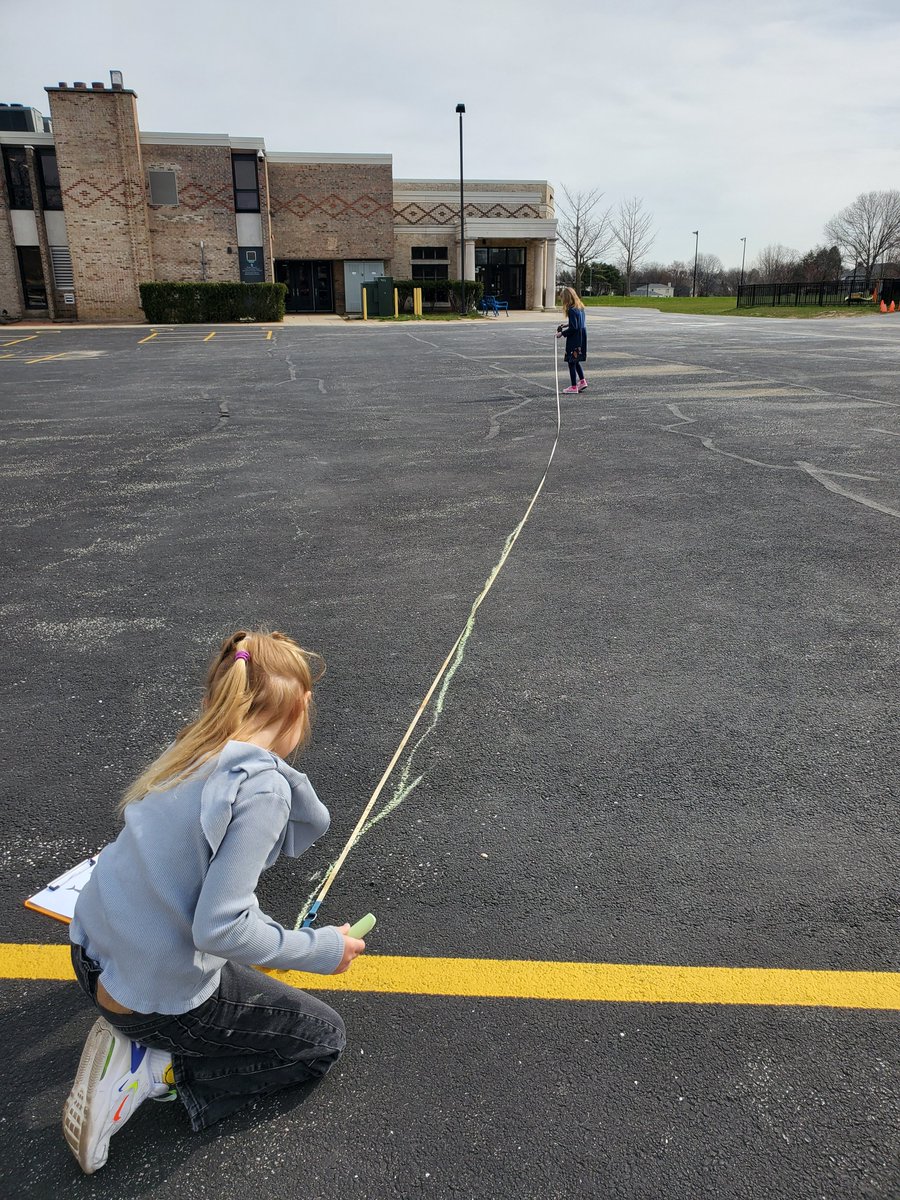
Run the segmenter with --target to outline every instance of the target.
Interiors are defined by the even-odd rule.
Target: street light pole
[[[746,251],[746,235],[740,239],[743,245],[742,254],[742,261],[740,277],[740,286],[743,286],[744,280],[745,257]]]
[[[466,111],[464,103],[458,103],[455,110],[459,117],[460,186],[460,269],[461,282],[460,311],[461,315],[465,315],[467,311],[465,288],[465,260],[466,256],[465,239],[464,190],[463,143],[463,115]]]
[[[696,297],[697,276],[698,262],[699,230],[692,231],[695,238],[695,257],[693,273],[692,298]]]

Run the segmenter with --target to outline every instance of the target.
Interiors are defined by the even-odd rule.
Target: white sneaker
[[[162,1052],[155,1052],[129,1039],[101,1017],[94,1024],[85,1043],[73,1086],[63,1109],[63,1130],[66,1141],[85,1173],[92,1174],[107,1162],[110,1137],[122,1128],[145,1099],[167,1093],[168,1085],[155,1078],[151,1065],[154,1059],[169,1057]]]

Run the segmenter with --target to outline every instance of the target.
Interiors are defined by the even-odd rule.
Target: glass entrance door
[[[275,260],[275,280],[287,285],[286,311],[295,313],[312,312],[334,312],[332,277],[332,265],[330,261],[301,260]]]
[[[508,301],[510,308],[525,309],[525,256],[526,252],[524,247],[475,247],[475,272],[476,280],[483,283],[485,295],[492,295]]]

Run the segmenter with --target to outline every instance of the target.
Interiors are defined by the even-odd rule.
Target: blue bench
[[[509,315],[509,302],[491,295],[484,295],[479,303],[479,307],[484,315],[491,313],[495,316],[499,316],[501,310],[505,311],[507,316]]]

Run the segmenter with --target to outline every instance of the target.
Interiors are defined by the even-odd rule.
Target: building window
[[[43,210],[62,210],[63,206],[56,154],[55,150],[39,149],[36,153],[39,176],[41,183]]]
[[[235,211],[240,212],[260,212],[260,207],[257,162],[256,153],[232,155]]]
[[[448,258],[448,247],[413,246],[411,250],[411,257],[413,261],[417,260],[434,261],[446,261]]]
[[[26,152],[24,147],[4,147],[3,155],[6,179],[9,198],[9,205],[11,209],[33,209],[33,201],[28,169]]]
[[[447,264],[419,264],[413,263],[411,268],[412,280],[419,282],[431,282],[447,280],[449,277]],[[423,289],[423,300],[431,300],[432,305],[449,303],[449,289],[435,287]]]
[[[475,247],[475,260],[476,266],[524,265],[526,257],[525,248]]]
[[[47,309],[47,295],[40,253],[38,246],[17,246],[17,253],[25,303],[25,307],[29,309]]]
[[[177,179],[175,170],[149,170],[150,203],[154,205],[167,206],[178,206]]]

